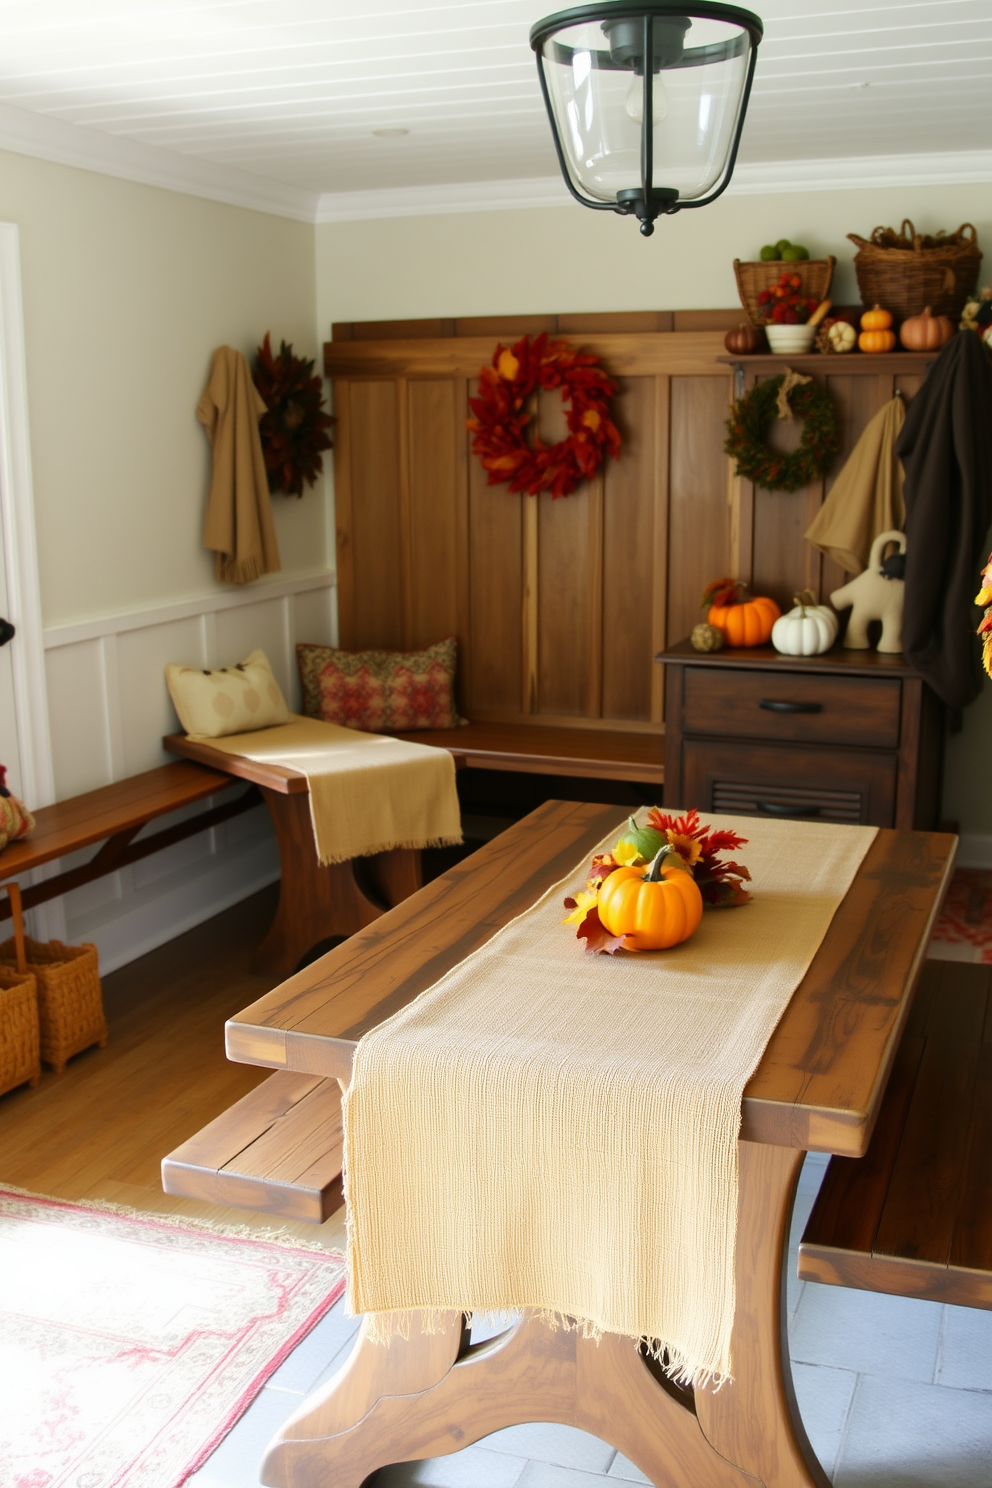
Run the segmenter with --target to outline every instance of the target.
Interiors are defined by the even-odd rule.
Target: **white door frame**
[[[18,226],[0,222],[0,523],[2,527],[9,615],[18,635],[10,645],[21,775],[20,789],[30,807],[51,804],[55,797],[46,682],[32,477]]]

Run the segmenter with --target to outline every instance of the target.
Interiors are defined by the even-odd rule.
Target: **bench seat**
[[[0,881],[5,881],[102,841],[103,845],[90,860],[22,890],[24,909],[43,903],[239,814],[257,803],[257,794],[251,791],[200,814],[135,841],[143,827],[156,818],[229,790],[237,783],[230,775],[186,761],[166,764],[124,780],[33,811],[36,826],[28,836],[11,843],[0,855]],[[0,921],[10,916],[10,905],[0,901]]]
[[[663,784],[664,775],[664,739],[662,734],[505,722],[472,722],[461,728],[399,734],[400,738],[449,750],[458,766],[551,775]]]
[[[336,1080],[278,1071],[162,1160],[162,1182],[165,1193],[264,1212],[281,1218],[322,1223],[340,1206],[343,1145],[340,1086]]]
[[[799,1278],[992,1310],[992,967],[967,963],[928,961],[867,1153],[862,1159],[832,1158],[799,1248]]]

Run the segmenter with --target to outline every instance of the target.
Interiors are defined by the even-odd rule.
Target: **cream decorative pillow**
[[[191,736],[212,738],[252,731],[289,722],[291,717],[264,650],[256,650],[234,667],[206,670],[170,664],[165,669],[168,688],[183,729]]]

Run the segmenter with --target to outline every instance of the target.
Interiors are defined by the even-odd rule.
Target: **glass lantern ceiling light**
[[[583,5],[548,17],[532,26],[530,38],[561,169],[571,194],[586,207],[637,216],[643,235],[651,235],[656,216],[710,203],[728,186],[735,162],[763,27],[757,15],[730,5],[656,0]]]

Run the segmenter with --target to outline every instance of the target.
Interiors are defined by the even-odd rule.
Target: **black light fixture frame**
[[[730,182],[736,160],[756,64],[757,48],[763,36],[763,24],[756,15],[736,6],[709,2],[681,4],[676,0],[609,0],[603,4],[585,4],[549,16],[532,26],[529,41],[536,55],[539,80],[559,163],[568,190],[579,203],[589,208],[637,216],[643,236],[651,236],[658,215],[671,215],[683,209],[708,205],[721,195]],[[548,37],[566,27],[586,22],[640,19],[643,23],[643,58],[653,57],[654,19],[685,17],[737,23],[752,39],[747,76],[742,93],[734,136],[722,178],[710,195],[694,201],[680,201],[676,188],[656,187],[653,181],[653,67],[645,66],[641,150],[641,186],[618,191],[616,204],[583,195],[573,182],[561,141],[544,69],[543,44]],[[679,67],[701,65],[733,53],[721,47],[709,46],[686,53]],[[602,54],[595,54],[599,60],[594,65],[613,68],[616,64],[602,60]],[[570,49],[559,46],[559,50],[566,54]]]

